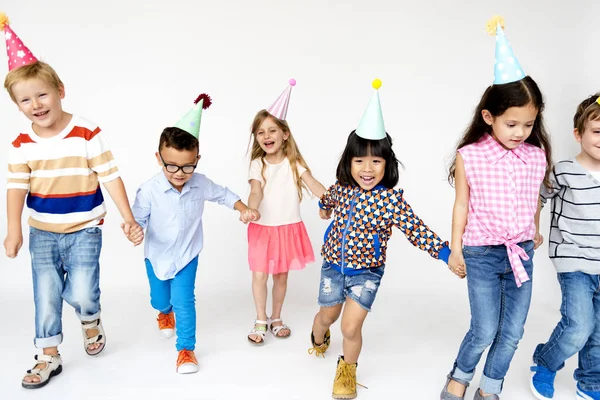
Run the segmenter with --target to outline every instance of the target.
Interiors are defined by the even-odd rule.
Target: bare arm
[[[459,152],[456,159],[455,182],[455,200],[453,210],[452,227],[451,250],[454,252],[462,251],[462,237],[464,233],[467,222],[468,212],[468,207],[470,192],[466,178],[463,160]]]
[[[462,239],[468,219],[468,207],[470,194],[470,190],[467,182],[463,159],[459,152],[457,153],[455,175],[455,200],[453,210],[451,248],[451,253],[449,261],[449,266],[457,275],[462,276],[465,272],[465,264],[462,251]]]
[[[127,195],[122,179],[120,177],[104,183],[104,186],[108,192],[115,204],[125,222],[133,223],[137,224],[131,210]]]
[[[7,189],[7,236],[4,243],[6,254],[10,259],[16,257],[22,245],[23,241],[22,229],[21,222],[25,199],[28,192],[28,190],[22,189]]]
[[[541,195],[538,201],[538,205],[537,210],[534,217],[535,227],[536,229],[534,239],[534,249],[537,249],[543,242],[543,237],[539,232],[540,213],[543,206],[542,199]]]
[[[263,198],[263,191],[260,182],[254,179],[251,179],[250,182],[251,187],[251,191],[248,200],[248,207],[256,210],[258,209]]]
[[[309,171],[305,171],[301,177],[304,182],[307,186],[313,195],[320,199],[324,193],[325,193],[326,189],[320,182],[315,179]]]

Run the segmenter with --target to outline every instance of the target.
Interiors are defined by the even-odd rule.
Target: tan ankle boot
[[[353,399],[357,397],[356,384],[357,386],[356,377],[356,372],[357,364],[347,364],[341,355],[338,362],[333,388],[332,396],[336,399]]]

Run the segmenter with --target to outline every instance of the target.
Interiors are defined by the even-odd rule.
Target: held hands
[[[448,266],[451,272],[458,276],[460,279],[464,279],[466,275],[466,266],[462,252],[462,250],[458,251],[451,251],[451,253],[448,262]]]
[[[241,221],[245,224],[259,220],[261,216],[259,212],[257,210],[249,208],[244,209],[246,210],[240,211],[240,221]]]
[[[4,246],[6,253],[7,257],[11,258],[15,258],[17,256],[20,249],[23,243],[23,237],[21,233],[16,234],[12,234],[9,232],[4,241]]]
[[[126,237],[136,246],[142,243],[144,238],[144,234],[143,230],[139,224],[134,221],[129,222],[121,223],[121,227]]]
[[[326,220],[331,218],[332,212],[334,210],[330,209],[330,210],[319,209],[319,214],[320,218]]]
[[[537,230],[534,237],[534,250],[541,246],[543,243],[543,237]]]

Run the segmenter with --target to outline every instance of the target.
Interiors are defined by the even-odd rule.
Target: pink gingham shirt
[[[537,210],[539,195],[546,168],[545,150],[524,142],[514,150],[506,150],[491,135],[487,134],[477,142],[466,146],[458,150],[464,161],[466,177],[470,190],[468,220],[463,237],[463,245],[470,246],[505,245],[518,288],[529,279],[521,260],[529,260],[528,255],[517,243],[534,239],[535,227],[534,217]]]

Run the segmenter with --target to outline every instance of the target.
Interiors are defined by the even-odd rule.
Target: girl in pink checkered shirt
[[[544,103],[542,93],[534,80],[524,74],[502,30],[505,21],[496,16],[488,24],[488,32],[496,36],[495,81],[486,90],[475,111],[472,122],[457,146],[457,152],[449,172],[449,183],[455,183],[456,193],[453,215],[451,253],[448,264],[452,271],[467,277],[469,299],[471,311],[471,323],[441,394],[441,400],[462,400],[484,351],[490,346],[478,389],[473,396],[474,400],[498,400],[510,364],[523,333],[531,298],[532,286],[533,250],[541,244],[542,239],[538,232],[540,195],[541,184],[550,187],[551,147],[543,122]]]
[[[455,183],[456,193],[453,215],[452,239],[449,266],[453,272],[467,276],[469,298],[471,310],[471,326],[460,347],[456,360],[441,394],[441,400],[463,399],[483,352],[491,345],[475,400],[497,400],[502,389],[504,378],[522,335],[530,303],[533,252],[541,243],[542,239],[538,232],[539,218],[538,208],[541,184],[549,185],[549,168],[552,164],[550,142],[544,126],[542,115],[544,104],[540,89],[530,76],[506,83],[495,83],[486,90],[475,112],[472,122],[457,146],[457,152],[449,173],[449,181]]]
[[[475,112],[472,122],[457,146],[457,152],[449,174],[449,181],[455,183],[456,193],[453,215],[451,253],[448,264],[452,271],[467,277],[471,316],[471,326],[462,343],[453,367],[441,396],[442,400],[462,399],[483,353],[491,345],[479,387],[473,399],[497,400],[502,389],[504,378],[523,332],[531,297],[532,285],[531,281],[533,250],[542,243],[538,231],[539,219],[538,206],[541,184],[548,184],[549,168],[552,164],[549,139],[543,124],[542,112],[544,108],[543,97],[535,81],[528,76],[518,81],[488,87]]]

